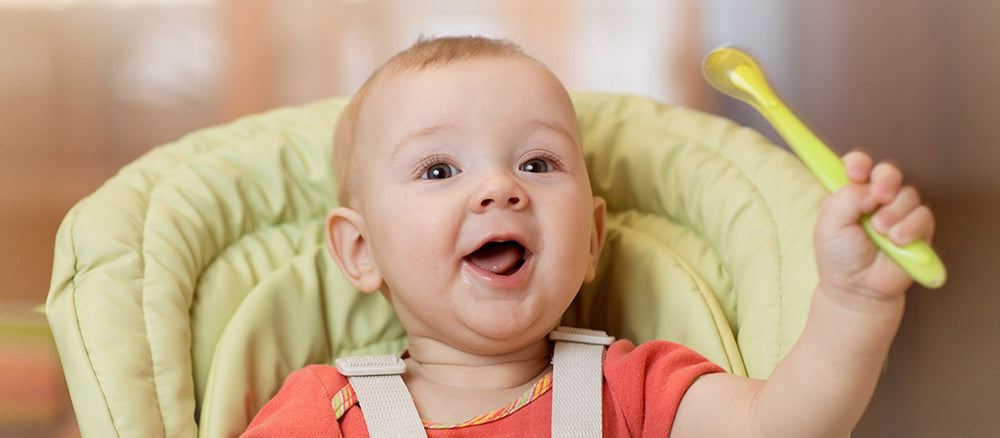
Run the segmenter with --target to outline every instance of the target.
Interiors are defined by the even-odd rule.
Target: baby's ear
[[[353,209],[342,207],[337,207],[330,211],[326,220],[326,242],[328,251],[333,257],[341,270],[351,284],[360,291],[368,293],[376,291],[381,287],[383,280],[371,256],[366,239],[366,229],[363,217]]]
[[[591,235],[590,248],[590,262],[585,279],[588,283],[595,279],[599,257],[604,245],[606,234],[606,223],[605,219],[606,213],[606,202],[601,196],[594,196],[594,216],[593,221],[594,224]]]

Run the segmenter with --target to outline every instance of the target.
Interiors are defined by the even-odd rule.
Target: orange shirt
[[[674,343],[659,341],[649,342],[636,347],[630,341],[620,340],[609,346],[604,365],[603,400],[603,437],[668,437],[680,401],[687,389],[700,375],[724,371],[692,350]],[[244,433],[245,437],[307,436],[312,437],[368,437],[367,427],[353,391],[345,378],[333,367],[325,365],[312,365],[290,374],[277,395],[264,406]],[[549,436],[551,420],[551,374],[544,377],[520,398],[501,409],[457,424],[447,425],[424,423],[428,438],[447,437],[517,437]]]

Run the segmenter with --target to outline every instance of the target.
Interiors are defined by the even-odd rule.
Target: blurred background
[[[150,149],[193,130],[271,108],[353,93],[373,69],[421,35],[480,34],[510,38],[553,69],[569,88],[638,94],[730,117],[781,142],[752,110],[709,89],[700,77],[700,60],[709,49],[728,42],[749,49],[765,68],[775,89],[840,154],[857,147],[897,163],[938,214],[936,245],[950,269],[950,281],[942,291],[914,289],[884,377],[854,437],[1000,437],[1000,295],[1000,266],[996,254],[1000,231],[1000,2],[989,0],[818,0],[702,0],[479,0],[0,0],[0,437],[70,437],[79,435],[43,317],[32,309],[44,302],[48,287],[55,231],[68,209],[124,165]]]

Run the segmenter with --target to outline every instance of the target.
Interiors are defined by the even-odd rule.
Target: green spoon
[[[827,191],[834,192],[849,183],[842,161],[791,112],[770,88],[763,74],[751,57],[734,48],[724,47],[713,51],[705,58],[703,65],[704,76],[713,87],[730,96],[749,104],[759,111],[777,131],[817,178]],[[946,280],[946,271],[939,257],[924,241],[919,240],[902,247],[896,246],[886,237],[874,230],[870,223],[870,216],[864,216],[861,223],[871,240],[917,282],[929,288],[940,288]]]

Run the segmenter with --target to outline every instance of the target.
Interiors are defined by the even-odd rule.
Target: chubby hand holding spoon
[[[752,58],[738,50],[728,46],[711,51],[702,64],[704,76],[713,87],[726,94],[751,105],[760,112],[784,139],[791,149],[817,178],[827,191],[832,193],[849,183],[842,161],[792,113],[770,88],[762,72]],[[919,240],[902,247],[896,246],[886,237],[874,230],[870,223],[870,217],[864,216],[861,223],[871,240],[917,282],[929,288],[940,288],[946,280],[946,271],[939,257],[925,241]]]

